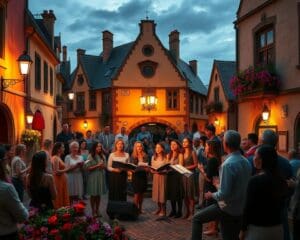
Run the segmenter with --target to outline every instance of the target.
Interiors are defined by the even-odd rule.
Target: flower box
[[[230,81],[230,87],[234,95],[240,97],[249,96],[266,95],[270,94],[277,95],[279,90],[280,84],[279,78],[273,66],[269,65],[271,66],[257,67],[258,68],[250,67],[248,68],[237,75],[232,77]]]
[[[34,144],[39,142],[41,136],[41,132],[36,130],[29,129],[25,129],[21,135],[21,142],[25,144],[26,145],[34,145]]]

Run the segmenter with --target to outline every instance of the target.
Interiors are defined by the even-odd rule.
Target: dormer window
[[[145,61],[138,63],[141,73],[145,78],[150,78],[154,76],[155,74],[155,73],[158,63],[151,61]]]

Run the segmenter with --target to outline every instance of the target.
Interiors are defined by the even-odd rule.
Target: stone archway
[[[167,121],[161,119],[155,118],[146,118],[146,119],[139,121],[128,127],[128,132],[130,133],[135,129],[140,126],[151,123],[157,123],[162,124],[168,126],[173,129],[176,133],[178,136],[180,133],[180,129],[173,124]]]
[[[0,125],[2,130],[0,136],[0,143],[6,143],[13,144],[15,139],[15,133],[14,122],[12,114],[10,110],[6,104],[0,103]]]
[[[296,151],[297,151],[299,155],[300,153],[300,111],[297,115],[296,120],[295,118],[294,133],[294,147]]]

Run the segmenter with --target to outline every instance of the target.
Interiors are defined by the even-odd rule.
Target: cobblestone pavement
[[[143,206],[143,214],[140,215],[137,221],[120,221],[120,225],[125,227],[126,233],[130,238],[132,240],[189,240],[191,232],[191,221],[184,219],[178,219],[168,218],[165,220],[158,220],[158,216],[151,213],[156,210],[156,204],[152,202],[151,198],[145,198]],[[110,221],[106,214],[106,210],[107,196],[104,196],[101,203],[101,212],[104,221]],[[222,238],[220,236],[208,237],[204,236],[203,239],[208,240],[218,240]],[[128,197],[128,201],[132,201],[132,197]],[[167,212],[170,212],[169,208]],[[204,226],[204,230],[207,228]]]
[[[132,240],[189,240],[191,235],[191,221],[184,219],[178,219],[168,218],[165,220],[158,220],[158,216],[153,214],[156,209],[156,204],[152,202],[151,198],[145,198],[143,206],[143,212],[136,221],[119,221],[120,225],[124,227],[126,231],[126,235]],[[106,213],[107,199],[107,195],[104,195],[101,200],[100,212],[102,216],[101,218],[103,221],[111,223],[111,221]],[[221,240],[220,233],[218,237],[211,237],[203,236],[203,240]],[[86,213],[89,214],[91,213],[90,204],[89,200],[85,200],[87,206]],[[25,198],[24,204],[28,207],[29,203],[29,199],[26,193]],[[128,196],[128,201],[132,201],[132,197]],[[167,208],[167,212],[170,212],[169,205],[168,203]],[[204,230],[207,228],[204,226]]]

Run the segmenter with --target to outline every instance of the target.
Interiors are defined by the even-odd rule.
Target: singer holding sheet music
[[[142,213],[143,193],[146,192],[147,188],[147,173],[146,168],[142,167],[144,165],[148,164],[148,155],[145,153],[143,143],[140,141],[136,141],[134,145],[133,150],[131,157],[131,163],[136,164],[134,165],[140,166],[133,172],[132,179],[132,183],[134,194],[134,202],[136,205],[139,211],[139,213]]]
[[[180,218],[182,215],[182,205],[184,196],[183,181],[183,176],[175,170],[172,170],[168,172],[167,177],[167,200],[170,200],[172,209],[169,215],[168,214],[169,217]],[[180,164],[181,166],[183,163],[183,155],[181,152],[181,147],[182,149],[180,142],[177,140],[172,140],[170,144],[170,148],[171,150],[169,154],[167,156],[168,162],[172,165]],[[176,209],[176,205],[178,206],[177,211]]]
[[[113,168],[112,166],[112,162],[115,161],[120,161],[125,163],[129,162],[129,154],[124,151],[124,149],[125,145],[123,140],[118,138],[115,142],[113,151],[109,156],[108,160],[107,169],[109,173],[109,194],[108,198],[109,200],[120,201],[126,201],[127,199],[127,171],[117,168]]]
[[[152,198],[153,201],[157,203],[158,207],[157,211],[154,213],[160,216],[165,216],[166,214],[166,173],[164,172],[158,172],[154,170],[150,170],[153,174]],[[152,155],[151,166],[154,168],[158,168],[162,166],[167,163],[167,160],[165,152],[165,148],[163,144],[161,143],[157,143],[155,147],[155,152],[153,156]]]

